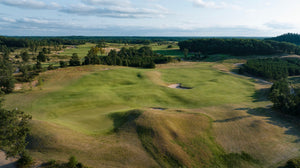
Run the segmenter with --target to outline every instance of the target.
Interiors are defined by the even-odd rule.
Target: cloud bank
[[[99,17],[120,18],[152,18],[159,17],[169,14],[168,10],[159,6],[154,4],[152,8],[146,7],[137,7],[132,4],[130,0],[81,0],[80,3],[64,6],[53,2],[51,3],[47,3],[39,1],[31,0],[0,0],[0,4],[25,9],[55,10],[64,13],[69,14],[73,14],[83,16],[95,16]]]

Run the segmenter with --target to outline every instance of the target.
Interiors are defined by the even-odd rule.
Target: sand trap
[[[179,83],[177,84],[172,84],[168,86],[169,88],[178,89],[191,89],[193,88],[187,87],[180,86],[182,85]]]
[[[166,110],[168,108],[156,107],[152,107],[153,110]]]

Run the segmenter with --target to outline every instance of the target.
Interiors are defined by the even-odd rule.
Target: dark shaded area
[[[290,76],[300,75],[300,66],[299,68],[300,63],[300,59],[298,58],[268,58],[266,59],[254,59],[248,60],[246,64],[245,64],[239,69],[239,73],[246,73],[267,79],[272,80],[277,80],[286,78]]]
[[[152,107],[152,109],[157,110],[166,110],[168,108],[158,107]]]
[[[299,158],[295,158],[291,159],[288,161],[287,162],[285,165],[285,166],[278,167],[281,168],[299,168],[300,166],[300,158],[298,157]]]
[[[219,156],[221,161],[223,161],[223,163],[226,167],[231,168],[240,168],[243,162],[248,162],[250,164],[254,164],[258,165],[260,164],[259,160],[254,159],[252,156],[247,153],[243,151],[240,153],[232,153],[226,154]]]
[[[274,110],[271,108],[255,108],[253,109],[249,109],[247,112],[248,114],[258,116],[266,117],[267,119],[267,123],[281,127],[286,129],[285,134],[287,135],[291,135],[297,137],[297,139],[293,142],[296,143],[300,142],[300,127],[299,118],[288,115],[286,115]]]
[[[288,34],[284,34],[276,37],[270,38],[266,38],[266,40],[272,40],[282,42],[286,42],[293,43],[297,45],[300,45],[300,35],[295,33],[286,33]]]
[[[162,150],[157,148],[155,144],[153,142],[155,134],[154,130],[151,128],[146,127],[139,125],[138,125],[136,129],[140,140],[141,141],[143,146],[146,150],[157,162],[161,167],[171,167],[169,168],[178,167],[185,167],[179,160],[174,157],[167,151],[162,151]]]
[[[8,164],[0,166],[2,168],[15,168],[16,167],[16,163],[11,163],[9,164]]]
[[[110,119],[114,120],[113,121],[113,123],[114,129],[113,127],[113,132],[118,132],[119,128],[121,127],[128,122],[134,121],[137,118],[144,112],[140,110],[135,109],[137,110],[131,110],[127,112],[123,112],[113,113],[108,115]]]
[[[250,115],[248,116],[240,116],[227,119],[221,120],[217,120],[213,122],[223,123],[226,122],[230,122],[240,120],[242,119],[252,117]]]
[[[262,89],[256,90],[253,96],[252,96],[254,100],[253,101],[253,102],[257,102],[268,101],[269,100],[268,97],[270,90],[269,88],[264,88]]]
[[[224,39],[210,38],[205,39],[194,39],[178,42],[181,51],[187,50],[190,52],[199,52],[205,55],[206,54],[210,55],[211,54],[227,54],[240,56],[251,55],[264,55],[281,54],[285,53],[289,54],[294,53],[298,54],[300,52],[300,48],[296,45],[291,43],[274,41],[268,40],[246,39]]]

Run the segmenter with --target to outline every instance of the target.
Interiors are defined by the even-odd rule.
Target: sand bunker
[[[189,87],[184,87],[179,83],[177,84],[172,84],[168,86],[169,88],[178,89],[193,89]]]

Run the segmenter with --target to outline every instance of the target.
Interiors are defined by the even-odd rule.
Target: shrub
[[[17,162],[17,167],[20,168],[26,168],[30,167],[33,163],[33,159],[32,158],[28,153],[29,152],[24,152],[21,156],[21,157]]]
[[[50,70],[54,70],[54,66],[51,64],[50,64],[47,69]]]
[[[67,62],[63,61],[58,62],[60,63],[60,67],[63,68],[68,66]]]
[[[71,156],[69,159],[69,163],[68,161],[67,166],[69,168],[77,168],[78,161],[77,160],[75,156]]]
[[[300,158],[296,158],[289,160],[286,164],[284,168],[300,168]]]

